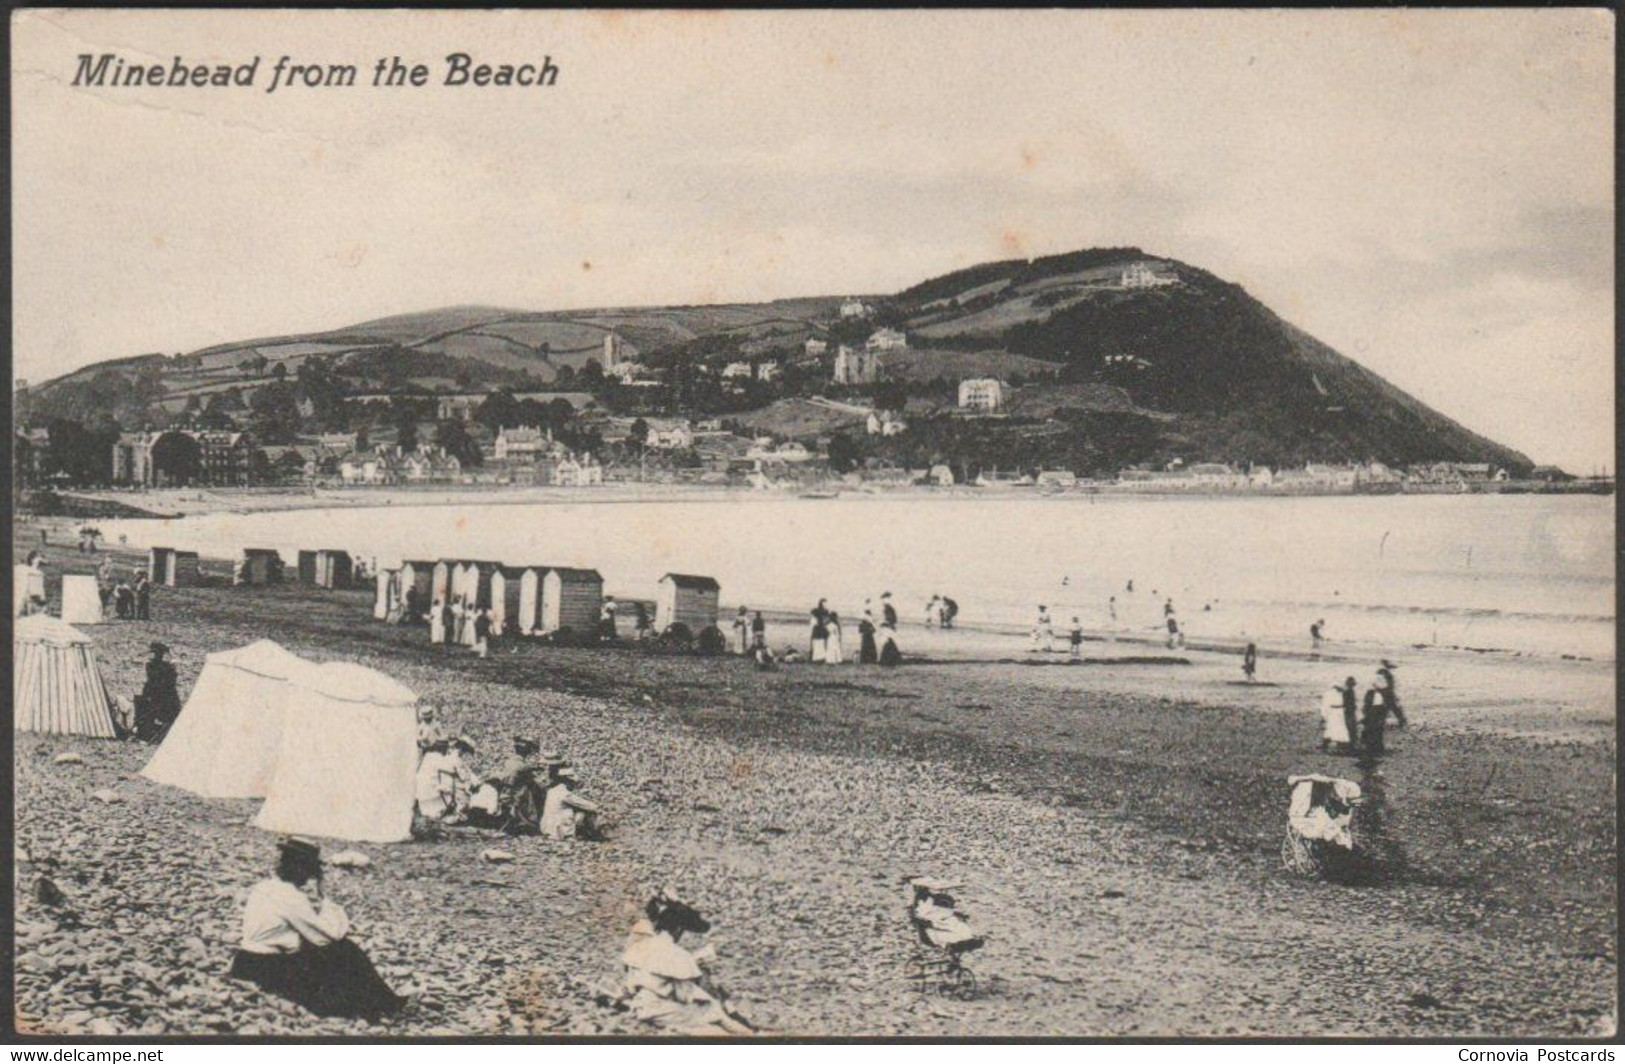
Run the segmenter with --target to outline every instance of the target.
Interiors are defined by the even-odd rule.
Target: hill
[[[913,396],[937,411],[953,407],[953,384],[966,376],[996,376],[1013,386],[1006,424],[952,421],[887,443],[899,460],[924,462],[945,451],[997,453],[999,461],[1066,462],[1080,469],[1171,459],[1295,465],[1310,461],[1477,461],[1526,473],[1531,460],[1449,419],[1281,318],[1237,286],[1190,265],[1124,246],[984,264],[926,280],[889,297],[864,297],[876,307],[873,321],[842,319],[839,298],[822,297],[708,306],[619,307],[553,312],[462,305],[382,318],[335,329],[225,343],[175,357],[147,355],[98,363],[20,393],[19,421],[56,418],[130,426],[199,409],[224,392],[233,405],[284,379],[323,378],[343,391],[562,387],[599,355],[612,332],[622,357],[658,364],[672,374],[714,372],[734,359],[793,357],[782,381],[740,395],[697,386],[673,389],[674,413],[760,413],[744,420],[769,431],[784,420],[844,432],[846,420],[802,403],[828,392],[830,355],[800,357],[807,340],[859,344],[876,323],[904,329],[909,346],[882,355],[892,402]],[[844,399],[866,402],[861,388],[838,390]]]

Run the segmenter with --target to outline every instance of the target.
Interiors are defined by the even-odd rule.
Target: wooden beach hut
[[[264,548],[247,548],[243,551],[242,570],[242,583],[252,586],[265,586],[279,581],[283,565],[280,555],[276,550]]]
[[[328,589],[338,589],[352,587],[353,561],[347,551],[327,549],[315,551],[315,563],[314,582],[317,586]]]
[[[565,568],[549,568],[542,582],[543,592],[542,598],[543,630],[549,633],[567,629],[582,636],[596,632],[603,603],[603,579],[596,570]]]
[[[717,622],[720,585],[714,578],[687,574],[667,573],[658,582],[656,604],[655,627],[658,632],[665,632],[674,624],[683,624],[695,635],[707,628],[714,627]]]
[[[523,579],[528,570],[524,567],[500,566],[490,576],[490,587],[492,630],[497,635],[528,634],[535,626],[535,613],[530,614],[530,624],[525,624],[523,613]]]
[[[545,578],[549,570],[546,566],[525,567],[519,579],[520,597],[518,608],[518,631],[525,636],[545,631],[542,606],[544,598],[544,588]]]
[[[403,588],[401,580],[401,568],[380,568],[376,574],[375,581],[376,585],[374,611],[374,617],[378,620],[388,620],[398,615],[403,606]]]
[[[316,560],[318,552],[311,550],[299,550],[297,557],[297,573],[298,583],[312,585],[316,585],[317,564]]]
[[[415,587],[421,610],[426,610],[432,602],[433,576],[436,562],[427,560],[405,560],[401,566],[401,591],[403,600],[407,589]]]
[[[196,552],[185,551],[164,547],[152,547],[149,553],[149,579],[156,585],[175,587],[197,585],[199,577],[198,556]]]
[[[492,608],[492,581],[494,574],[503,567],[500,562],[471,561],[464,564],[461,573],[461,584],[454,583],[454,595],[461,599],[467,609]]]
[[[441,559],[434,564],[432,572],[430,604],[450,601],[453,594],[454,576],[465,563],[463,559]]]

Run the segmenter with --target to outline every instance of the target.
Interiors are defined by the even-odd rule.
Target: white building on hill
[[[1003,409],[1004,401],[1003,383],[998,380],[990,378],[979,378],[960,381],[958,393],[958,405],[962,409],[983,413],[995,413]]]

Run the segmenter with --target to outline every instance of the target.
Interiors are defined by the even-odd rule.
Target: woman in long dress
[[[842,628],[838,613],[831,612],[828,625],[829,636],[826,663],[834,665],[844,664],[843,634]]]
[[[256,884],[249,893],[243,916],[240,946],[231,966],[231,977],[254,983],[270,993],[290,1000],[319,1016],[361,1017],[373,1022],[400,1010],[406,1000],[390,989],[362,950],[348,937],[351,927],[344,909],[335,902],[322,896],[321,854],[316,844],[302,839],[282,840],[275,875]]]
[[[892,667],[901,663],[901,654],[896,639],[896,630],[893,624],[883,624],[880,629],[880,643],[879,664],[883,666]]]
[[[830,631],[827,614],[815,613],[811,619],[809,659],[814,664],[826,663],[828,657],[828,648]]]
[[[860,647],[858,660],[860,664],[876,664],[878,660],[878,649],[876,639],[876,629],[872,611],[866,610],[865,614],[859,625]]]

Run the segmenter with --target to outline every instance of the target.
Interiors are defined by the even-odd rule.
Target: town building
[[[842,319],[859,319],[869,317],[873,309],[856,298],[849,297],[840,305],[840,315]]]
[[[866,349],[873,352],[903,349],[907,348],[907,339],[905,334],[899,330],[887,327],[883,327],[875,331],[866,342]]]
[[[839,345],[831,376],[835,384],[858,385],[875,383],[880,377],[880,364],[877,355],[873,351],[853,349],[845,345]]]
[[[1001,381],[991,378],[961,380],[958,390],[958,406],[962,409],[985,414],[997,413],[1004,408],[1004,388]]]
[[[724,379],[750,379],[753,375],[753,370],[749,362],[744,361],[730,362],[725,366],[721,374]]]
[[[1060,489],[1067,489],[1075,487],[1077,483],[1077,477],[1074,472],[1066,470],[1042,470],[1037,474],[1035,486]]]
[[[779,379],[782,375],[782,365],[775,361],[764,361],[757,364],[756,369],[756,380],[763,382],[769,382]]]
[[[532,427],[511,427],[501,426],[498,431],[493,446],[493,458],[500,462],[533,464],[550,449],[551,441],[540,429]]]
[[[806,340],[804,346],[805,353],[809,356],[821,356],[827,352],[828,348],[828,343],[824,340],[813,337]]]
[[[174,430],[156,432],[122,433],[112,448],[112,483],[119,485],[160,488],[193,486],[204,482],[203,447],[196,434]]]
[[[193,434],[200,444],[200,481],[204,484],[216,486],[247,486],[256,481],[265,457],[248,433],[231,431],[207,431]]]
[[[936,486],[950,487],[954,485],[955,479],[951,467],[946,464],[937,464],[932,466],[929,472],[929,481]]]

